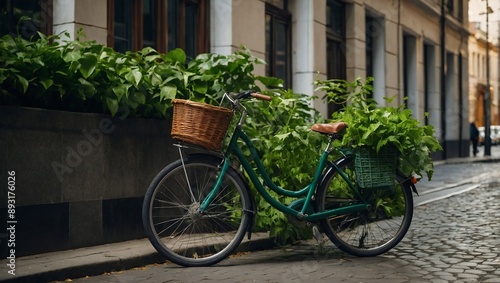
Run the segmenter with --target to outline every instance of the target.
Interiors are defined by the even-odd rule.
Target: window
[[[474,66],[475,66],[474,62],[475,58],[475,54],[473,51],[471,54],[470,52],[469,59],[470,57],[469,64],[469,69],[471,73],[472,76],[475,76],[475,71]]]
[[[268,0],[266,4],[266,63],[266,75],[277,77],[283,80],[284,88],[291,88],[291,59],[290,48],[291,42],[290,37],[291,16],[287,10],[287,0],[277,1],[272,1]]]
[[[114,7],[117,7],[114,11],[114,42],[108,45],[112,46],[117,50],[122,52],[133,49],[132,44],[132,28],[133,26],[131,14],[134,9],[131,1],[121,0],[114,0]]]
[[[151,47],[163,53],[176,48],[184,49],[188,57],[194,58],[199,53],[207,52],[209,48],[208,43],[208,13],[207,0],[108,0],[108,34],[108,45],[120,52],[140,50],[145,47]]]
[[[372,30],[373,24],[377,22],[375,20],[372,16],[367,16],[365,22],[366,30],[365,28],[366,40],[366,76],[369,77],[373,77],[374,75],[374,65],[373,67],[374,55],[373,53],[374,49],[374,33]]]
[[[200,0],[192,1],[194,0],[168,0],[167,14],[168,28],[168,51],[178,47],[184,49],[188,55],[193,55],[209,51],[208,40],[208,1]]]
[[[463,20],[463,1],[461,0],[446,0],[446,6],[448,13],[459,20]]]
[[[345,5],[341,2],[333,0],[327,0],[326,16],[327,34],[327,77],[329,79],[346,79],[346,75],[345,68],[346,70],[345,43]],[[330,115],[334,112],[340,109],[343,106],[332,103],[328,104],[328,115]]]
[[[379,50],[384,48],[385,35],[384,32],[384,19],[374,15],[367,10],[365,20],[365,29],[366,51],[366,75],[373,77],[376,75],[376,68],[381,66],[377,66],[377,59],[383,54],[383,50]]]
[[[403,34],[403,66],[405,66],[403,69],[403,80],[404,90],[403,90],[405,98],[410,98],[413,90],[416,79],[415,75],[416,61],[416,52],[415,48],[416,44],[416,39],[413,35]]]
[[[420,107],[419,109],[418,88],[418,77],[417,48],[417,40],[416,36],[409,34],[404,33],[403,36],[403,45],[402,52],[403,50],[402,59],[403,59],[402,66],[404,66],[403,71],[403,94],[405,99],[407,99],[406,104],[407,107],[412,110],[415,117],[419,117]]]
[[[27,40],[39,38],[37,32],[40,32],[46,35],[50,35],[52,32],[52,0],[42,0],[38,1],[26,0],[5,0],[0,2],[0,35],[10,34],[15,35],[20,35]],[[26,20],[20,21],[22,17],[26,17]]]

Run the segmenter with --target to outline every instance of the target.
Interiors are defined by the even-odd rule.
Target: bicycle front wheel
[[[321,227],[330,240],[341,250],[355,256],[365,257],[383,254],[397,245],[404,237],[410,226],[413,214],[413,200],[411,187],[396,175],[394,182],[394,188],[376,190],[366,189],[360,189],[360,194],[369,205],[369,209],[365,211],[349,214],[334,216],[321,221]],[[364,202],[358,199],[338,172],[332,168],[327,172],[321,185],[318,189],[316,207],[318,212]],[[339,167],[354,184],[354,163],[348,158],[339,163]]]
[[[247,229],[251,216],[252,205],[249,193],[242,178],[233,168],[229,168],[224,178],[220,189],[206,211],[201,213],[199,209],[203,200],[212,190],[216,182],[219,171],[218,166],[223,160],[206,155],[199,155],[174,162],[162,170],[152,182],[146,194],[143,205],[143,222],[146,234],[155,249],[170,261],[183,266],[206,266],[214,264],[224,259],[236,249],[242,240]]]

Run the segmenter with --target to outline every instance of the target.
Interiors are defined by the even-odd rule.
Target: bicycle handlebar
[[[267,100],[267,101],[271,100],[271,97],[251,90],[246,90],[248,91],[244,91],[236,95],[235,100],[239,100],[249,98],[254,98],[262,100]]]
[[[272,98],[269,96],[255,92],[250,95],[254,98],[262,100],[270,101]]]
[[[247,109],[239,101],[243,99],[254,98],[262,100],[271,101],[272,97],[257,92],[252,90],[249,90],[238,93],[235,97],[231,98],[227,93],[223,95],[225,96],[224,97],[229,99],[233,107],[233,109],[239,109],[242,113],[237,126],[241,127],[245,119],[246,113],[247,113]]]

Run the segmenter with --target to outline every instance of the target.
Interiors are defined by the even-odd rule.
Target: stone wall
[[[15,185],[16,255],[19,256],[57,250],[67,249],[113,242],[143,237],[141,214],[142,199],[153,177],[167,164],[178,158],[170,137],[170,120],[125,119],[126,113],[118,113],[116,117],[96,114],[65,112],[40,109],[0,106],[0,174],[3,184],[0,188],[1,196],[2,226],[7,224],[7,177],[9,171],[15,171]],[[0,232],[1,254],[5,253],[7,235],[2,228]]]

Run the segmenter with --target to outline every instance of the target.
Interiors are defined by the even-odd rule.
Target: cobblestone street
[[[420,275],[422,279],[432,282],[500,282],[500,191],[497,184],[496,186],[484,186],[466,193],[425,205],[416,209],[412,227],[403,242],[392,251],[390,255],[402,262],[411,266],[415,273]]]
[[[500,189],[499,183],[489,183],[462,194],[423,205],[416,208],[412,225],[405,239],[395,248],[385,255],[372,258],[358,258],[344,254],[329,243],[322,251],[315,242],[269,250],[235,255],[219,264],[211,267],[195,268],[183,268],[172,264],[152,265],[131,270],[75,280],[80,283],[91,282],[270,282],[429,282],[437,283],[446,282],[500,282]]]

